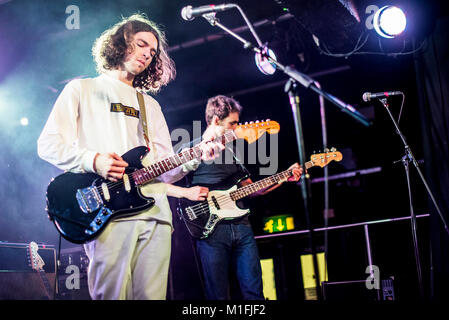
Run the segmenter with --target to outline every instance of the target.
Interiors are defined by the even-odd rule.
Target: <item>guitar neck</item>
[[[38,272],[44,285],[46,292],[47,297],[50,299],[52,299],[51,294],[51,287],[48,280],[46,276],[46,274],[44,270],[39,270],[39,272]]]
[[[292,169],[288,169],[284,171],[263,179],[246,186],[240,188],[230,193],[231,199],[235,201],[241,199],[280,182],[288,179],[292,174]],[[312,167],[313,163],[310,161],[305,163],[306,170]]]
[[[149,182],[155,178],[190,161],[194,159],[200,159],[202,154],[200,144],[191,148],[177,154],[168,157],[155,163],[143,168],[136,171],[132,173],[133,180],[135,181],[136,185],[143,185]],[[225,132],[225,134],[216,140],[220,141],[224,144],[228,143],[237,139],[235,134],[232,130]]]

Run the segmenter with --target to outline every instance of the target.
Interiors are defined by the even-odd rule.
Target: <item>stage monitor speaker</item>
[[[38,245],[37,253],[42,259],[44,264],[40,272],[32,268],[29,256],[29,244],[23,243],[14,243],[0,242],[0,300],[28,300],[53,299],[55,287],[56,265],[56,253],[54,248],[44,245]]]
[[[380,294],[380,290],[373,288],[374,289],[369,289],[366,284],[366,280],[356,280],[352,281],[332,282],[322,282],[323,299],[331,301],[331,300],[336,301],[336,300],[343,301],[376,301],[381,299]]]

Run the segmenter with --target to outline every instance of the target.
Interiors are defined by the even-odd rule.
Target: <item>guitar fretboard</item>
[[[168,157],[144,168],[137,170],[132,173],[132,178],[136,185],[143,185],[149,182],[155,178],[192,160],[201,158],[202,153],[200,144],[189,149]],[[225,134],[216,140],[220,141],[223,145],[237,139],[234,131],[230,130],[225,133]]]
[[[263,179],[233,191],[230,194],[231,200],[236,201],[250,195],[255,193],[263,189],[275,184],[288,179],[292,174],[292,169],[288,169],[284,171]],[[313,166],[313,163],[310,161],[305,163],[306,170]]]
[[[47,278],[46,274],[44,270],[39,270],[39,274],[43,283],[43,284],[45,288],[47,297],[50,299],[52,298],[51,295],[52,290],[51,289],[50,284]]]

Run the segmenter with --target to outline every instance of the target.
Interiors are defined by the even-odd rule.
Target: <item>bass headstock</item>
[[[327,165],[332,161],[341,161],[343,157],[341,153],[334,148],[329,149],[331,150],[327,149],[323,150],[326,152],[322,153],[314,154],[310,157],[310,161],[312,164],[312,166],[319,166],[323,168]]]

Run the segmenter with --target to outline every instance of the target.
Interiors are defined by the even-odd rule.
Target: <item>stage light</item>
[[[22,117],[20,120],[20,124],[23,126],[28,126],[29,122],[28,118],[26,117]]]
[[[258,53],[256,53],[255,56],[255,61],[258,68],[263,74],[267,75],[271,75],[275,73],[276,69],[276,65],[272,62],[271,62],[265,57]],[[263,53],[266,55],[268,51],[268,56],[274,60],[277,61],[274,52],[266,47],[263,48]]]
[[[405,29],[406,25],[406,17],[404,13],[400,8],[393,6],[384,6],[375,13],[373,22],[374,28],[379,35],[386,38],[393,38],[398,35],[402,33]]]

